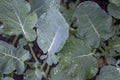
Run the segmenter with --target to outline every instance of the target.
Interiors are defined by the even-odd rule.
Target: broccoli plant
[[[116,23],[120,17],[119,11],[120,9],[120,0],[110,0],[107,7],[107,11],[101,8],[96,2],[90,1],[74,0],[0,0],[0,79],[3,80],[120,80],[120,68],[119,63],[120,65],[120,26]]]

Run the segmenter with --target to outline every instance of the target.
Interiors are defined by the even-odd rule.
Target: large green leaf
[[[4,73],[5,74],[11,73],[12,71],[17,70],[15,71],[19,74],[21,74],[25,69],[24,61],[28,60],[30,57],[29,52],[25,50],[22,48],[14,48],[13,46],[2,41],[0,41],[0,72]]]
[[[120,0],[108,0],[112,3],[115,4],[115,5],[120,7]]]
[[[87,2],[80,3],[76,8],[74,14],[74,16],[77,20],[78,25],[79,23],[79,29],[78,27],[77,32],[86,42],[86,43],[93,47],[97,48],[99,46],[101,39],[106,40],[110,38],[113,34],[114,30],[113,31],[111,26],[112,24],[112,20],[111,16],[110,16],[103,10],[99,7],[97,3],[89,1],[85,1]]]
[[[48,58],[47,60],[48,64],[52,65],[50,64],[55,63],[56,65],[56,61],[57,62],[54,54],[59,51],[60,51],[60,50],[63,46],[67,39],[69,34],[69,26],[62,15],[56,8],[53,7],[51,8],[47,11],[48,12],[44,14],[40,17],[38,22],[36,26],[37,26],[38,30],[37,28],[37,35],[38,37],[37,42],[39,46],[43,51],[44,53],[48,52]]]
[[[109,14],[118,19],[120,19],[120,0],[109,0],[110,2],[110,4],[108,6],[108,10]]]
[[[58,54],[59,58],[60,58],[60,62],[59,63],[52,71],[50,75],[51,75],[50,78],[50,80],[84,80],[91,79],[97,72],[97,61],[93,56],[94,53],[91,53],[91,48],[81,40],[79,39],[77,39],[73,36],[71,36],[63,48],[61,52],[60,50],[60,54]]]
[[[108,5],[108,10],[109,14],[118,19],[120,19],[120,6],[116,6],[115,4],[111,3]],[[120,1],[120,0],[119,0],[119,1]]]
[[[13,80],[15,79],[8,77],[4,77],[6,78],[2,78],[1,80]]]
[[[44,12],[48,12],[47,11],[50,7],[52,4],[58,4],[59,6],[59,1],[61,0],[29,0],[30,3],[32,7],[32,11],[31,9],[32,13],[34,11],[39,15],[37,16],[41,16]]]
[[[120,73],[117,69],[116,67],[112,66],[104,66],[100,71],[100,75],[97,76],[96,80],[120,80]]]
[[[32,41],[36,39],[36,33],[33,29],[37,20],[37,15],[34,13],[29,14],[30,10],[31,9],[29,4],[24,0],[0,0],[0,21],[3,22],[4,27],[2,28],[3,30],[3,34],[8,35],[16,35],[23,34],[28,41]]]

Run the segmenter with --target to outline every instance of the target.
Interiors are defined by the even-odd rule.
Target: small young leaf
[[[105,48],[106,50],[109,54],[109,56],[114,57],[118,56],[119,54],[120,56],[120,44],[119,40],[120,42],[120,37],[114,36],[116,37],[114,37],[108,41],[109,46],[106,46]]]
[[[60,0],[29,0],[30,4],[31,4],[32,8],[31,12],[35,11],[39,17],[44,13],[48,11],[47,10],[51,7],[50,6],[53,4],[59,5],[60,4]]]
[[[23,47],[24,46],[28,43],[26,39],[25,38],[21,38],[23,39],[20,39],[18,45]]]
[[[39,69],[34,70],[36,71],[32,70],[28,70],[25,74],[24,80],[42,80],[42,74]]]
[[[112,3],[115,4],[115,5],[120,7],[120,0],[108,0]]]
[[[39,15],[37,16],[41,16],[44,12],[46,12],[50,5],[50,2],[53,0],[29,0],[30,3],[32,8],[31,10],[32,12],[34,11]]]
[[[15,70],[16,70],[17,74],[19,74],[23,73],[23,72],[25,69],[24,61],[28,60],[30,57],[29,52],[25,50],[22,48],[14,48],[13,46],[2,41],[0,41],[0,72],[5,73],[3,74],[8,74]]]
[[[120,6],[116,6],[115,4],[111,3],[108,5],[108,10],[109,14],[118,19],[120,19]]]
[[[71,25],[73,21],[73,16],[72,18],[74,10],[74,9],[76,5],[75,3],[70,3],[69,5],[69,9],[66,9],[68,8],[62,5],[61,6],[60,10],[67,21],[70,25]]]

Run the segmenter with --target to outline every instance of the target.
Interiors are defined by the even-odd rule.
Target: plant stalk
[[[99,48],[102,53],[106,52],[101,48]]]
[[[12,43],[14,46],[17,41],[19,37],[19,35],[16,35]]]
[[[47,64],[47,68],[45,72],[46,76],[48,75],[50,68],[49,64],[48,66]]]
[[[40,70],[43,70],[44,66],[45,66],[46,62],[45,62],[41,65]]]
[[[31,45],[29,45],[30,51],[32,55],[35,60],[35,61],[39,63],[39,62],[33,50]]]

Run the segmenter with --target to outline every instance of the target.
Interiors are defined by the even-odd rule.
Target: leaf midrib
[[[53,39],[53,40],[48,50],[49,53],[51,49],[52,49],[53,45],[55,42],[55,40],[58,34],[57,34],[59,31],[60,27],[58,27]],[[53,54],[55,53],[50,53]]]
[[[90,23],[93,30],[94,30],[98,37],[100,37],[100,34],[99,33],[92,22],[91,21],[88,15],[86,13],[85,15],[88,19],[89,23]]]
[[[24,33],[24,35],[26,35],[26,33],[24,29],[24,25],[22,24],[22,22],[17,12],[16,12],[16,10],[13,5],[14,12],[18,20],[20,25],[22,29],[22,31]],[[17,4],[17,1],[15,0],[16,5]],[[18,7],[17,8],[18,8]],[[19,10],[19,9],[18,9]]]
[[[0,53],[1,54],[5,55],[3,56],[8,56],[8,57],[18,60],[19,61],[21,60],[16,57],[11,55],[10,55],[6,53]]]
[[[114,47],[120,47],[120,45],[118,44],[116,45],[112,46]]]

